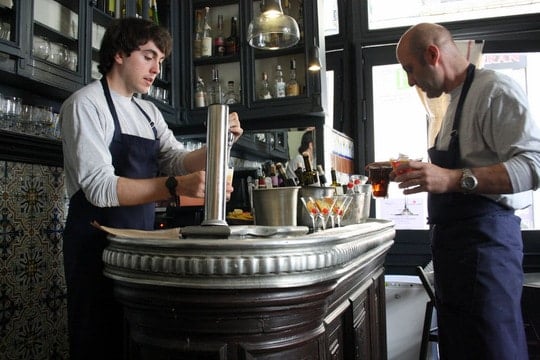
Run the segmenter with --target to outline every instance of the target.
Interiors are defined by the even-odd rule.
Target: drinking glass
[[[337,227],[341,227],[341,220],[348,209],[353,199],[353,197],[349,195],[334,195],[335,202],[333,208],[331,217],[332,221],[332,227],[334,227],[334,216],[335,218],[335,223]]]
[[[333,210],[333,207],[335,203],[335,200],[333,196],[324,196],[326,197],[317,198],[315,201],[317,206],[319,210],[318,217],[320,219],[321,223],[322,230],[326,230],[326,224],[330,215]]]
[[[300,199],[303,204],[304,208],[307,212],[311,219],[312,223],[312,227],[313,231],[316,231],[315,220],[318,216],[320,212],[315,200],[311,197],[301,197]]]
[[[390,158],[390,162],[395,173],[400,176],[413,170],[408,165],[409,161],[413,160],[416,161],[421,161],[421,158],[417,159],[411,159],[406,155],[400,154],[398,158]],[[404,193],[404,204],[403,208],[400,212],[394,215],[418,215],[411,211],[408,207],[407,199],[407,195]]]
[[[22,99],[17,97],[5,97],[5,123],[6,129],[10,130],[14,129],[18,121],[21,114],[22,104]]]
[[[369,172],[369,179],[371,183],[372,187],[372,196],[376,198],[380,197],[384,198],[388,198],[388,188],[390,180],[389,176],[392,171],[392,166],[384,163],[378,163],[370,165],[368,168]]]

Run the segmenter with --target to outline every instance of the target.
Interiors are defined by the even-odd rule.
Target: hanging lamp
[[[247,38],[249,45],[257,49],[270,50],[277,50],[291,47],[297,44],[300,38],[300,33],[298,25],[295,19],[283,13],[280,0],[261,0],[261,14],[253,19],[249,25],[247,34]]]

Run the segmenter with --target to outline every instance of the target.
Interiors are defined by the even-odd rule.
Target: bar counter
[[[126,340],[126,357],[132,359],[361,359],[386,359],[384,259],[393,242],[395,232],[393,222],[370,218],[366,223],[307,234],[283,233],[266,237],[235,235],[224,238],[133,239],[109,235],[110,242],[103,255],[105,275],[114,280],[115,294],[124,307],[128,336]]]

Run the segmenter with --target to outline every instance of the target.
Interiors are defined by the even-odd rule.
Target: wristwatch
[[[177,178],[173,176],[169,176],[166,181],[165,184],[169,191],[172,197],[176,197],[177,195],[176,188],[178,184]]]
[[[465,169],[462,169],[462,176],[460,180],[460,187],[463,193],[469,193],[473,192],[476,188],[478,184],[478,180],[473,174],[471,170],[467,168],[463,168]]]

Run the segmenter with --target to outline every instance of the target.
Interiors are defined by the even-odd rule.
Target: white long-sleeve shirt
[[[70,197],[82,188],[89,202],[96,206],[103,207],[118,206],[117,186],[118,176],[115,175],[109,146],[114,134],[114,121],[110,111],[100,81],[94,81],[70,96],[63,104],[60,111],[60,117],[63,147],[66,194]],[[133,101],[140,105],[154,122],[160,142],[159,167],[160,171],[166,174],[176,174],[181,175],[186,173],[183,164],[183,159],[188,152],[183,150],[166,123],[159,109],[152,102],[141,99],[123,96],[111,90],[111,94],[123,133],[150,139],[154,139],[154,134],[147,119]]]
[[[462,115],[459,130],[460,152],[463,165],[467,167],[478,167],[491,165],[502,162],[508,172],[514,192],[514,194],[484,195],[515,209],[519,209],[530,205],[531,199],[529,190],[536,190],[540,183],[540,127],[537,120],[533,118],[529,108],[526,95],[520,86],[508,76],[488,69],[476,69],[474,79],[463,106]],[[462,85],[450,92],[451,100],[443,121],[436,146],[438,150],[447,150],[449,143],[455,113]]]

